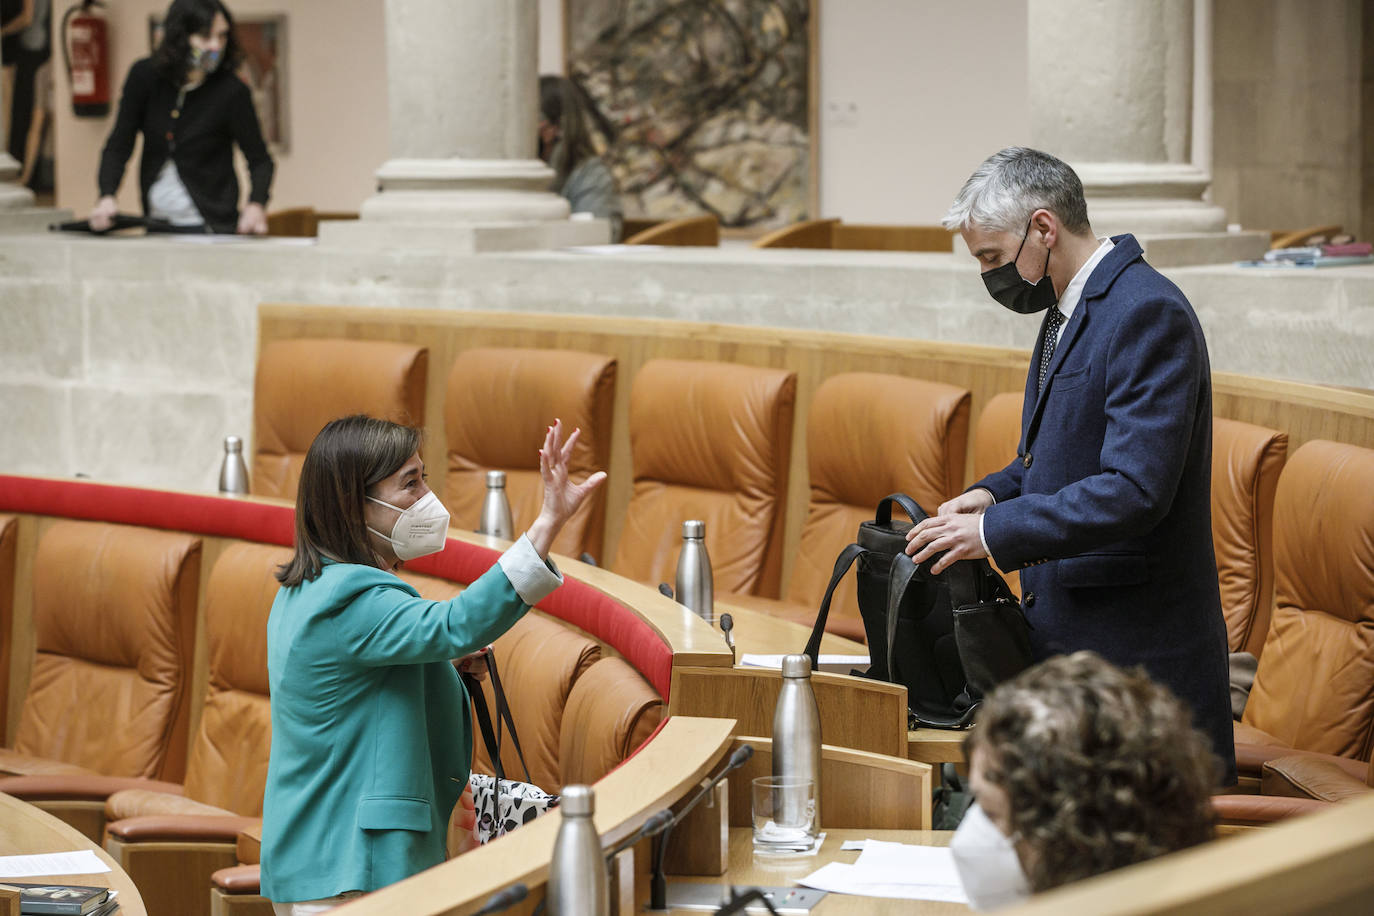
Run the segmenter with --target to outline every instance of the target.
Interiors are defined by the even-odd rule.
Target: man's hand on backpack
[[[981,513],[995,503],[992,493],[988,490],[983,488],[975,488],[945,502],[938,507],[937,516],[970,513]]]
[[[936,554],[944,554],[931,566],[931,572],[938,575],[956,561],[986,557],[980,532],[981,513],[992,502],[990,492],[978,489],[941,505],[939,515],[925,519],[908,531],[906,552],[918,566]],[[970,498],[987,500],[976,508],[961,508],[950,512],[948,507],[958,504],[968,505]]]

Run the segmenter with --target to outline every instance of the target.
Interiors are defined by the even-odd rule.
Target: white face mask
[[[450,515],[431,490],[408,508],[403,509],[370,496],[366,498],[400,513],[389,536],[368,527],[369,531],[392,544],[397,557],[404,561],[414,559],[441,551],[445,547]]]
[[[981,911],[1004,907],[1027,900],[1031,894],[1028,882],[1013,844],[987,816],[975,802],[967,811],[950,843],[955,866],[971,907]]]

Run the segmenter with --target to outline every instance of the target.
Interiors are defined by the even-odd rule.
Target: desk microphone
[[[712,790],[731,772],[741,767],[753,756],[754,750],[751,745],[744,744],[733,753],[722,770],[707,783],[666,825],[659,835],[653,851],[653,864],[651,880],[651,897],[649,909],[661,911],[666,910],[666,881],[664,873],[666,847],[673,829],[701,800],[706,794]]]
[[[670,599],[674,599],[674,593],[672,587],[665,582],[661,582],[658,587],[659,592]]]
[[[733,624],[734,626],[732,615],[728,613],[722,613],[719,618],[719,625],[728,647],[733,651],[735,646],[732,634]]]
[[[485,916],[503,911],[524,900],[528,894],[527,886],[522,883],[515,883],[492,895],[483,906],[473,916]]]
[[[614,846],[606,853],[605,858],[608,865],[622,852],[647,837],[655,836],[668,826],[673,821],[673,812],[669,809],[665,808],[654,813],[630,836]]]
[[[757,887],[750,887],[741,895],[735,888],[731,888],[731,899],[717,910],[715,916],[732,916],[739,913],[745,913],[749,904],[755,902],[761,902],[769,913],[777,916],[778,911],[774,907],[767,893]]]

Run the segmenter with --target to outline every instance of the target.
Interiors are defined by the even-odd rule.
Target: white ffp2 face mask
[[[1030,897],[1030,887],[1012,841],[989,819],[978,804],[974,803],[968,810],[950,842],[950,847],[956,868],[971,907],[980,911],[996,909],[1024,901]]]
[[[445,546],[450,517],[449,513],[431,490],[408,508],[403,509],[370,496],[366,498],[400,513],[389,536],[368,526],[368,530],[392,544],[397,557],[404,561],[411,560],[441,551]]]

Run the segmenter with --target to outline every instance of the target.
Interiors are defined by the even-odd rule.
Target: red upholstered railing
[[[0,511],[112,522],[288,546],[293,543],[294,510],[289,507],[213,495],[201,495],[79,481],[0,475]],[[673,652],[650,625],[619,601],[577,580],[566,579],[564,585],[539,604],[538,608],[583,630],[610,645],[647,679],[664,700],[668,700]],[[406,564],[408,569],[466,584],[473,582],[497,561],[499,551],[451,538],[444,552]]]

